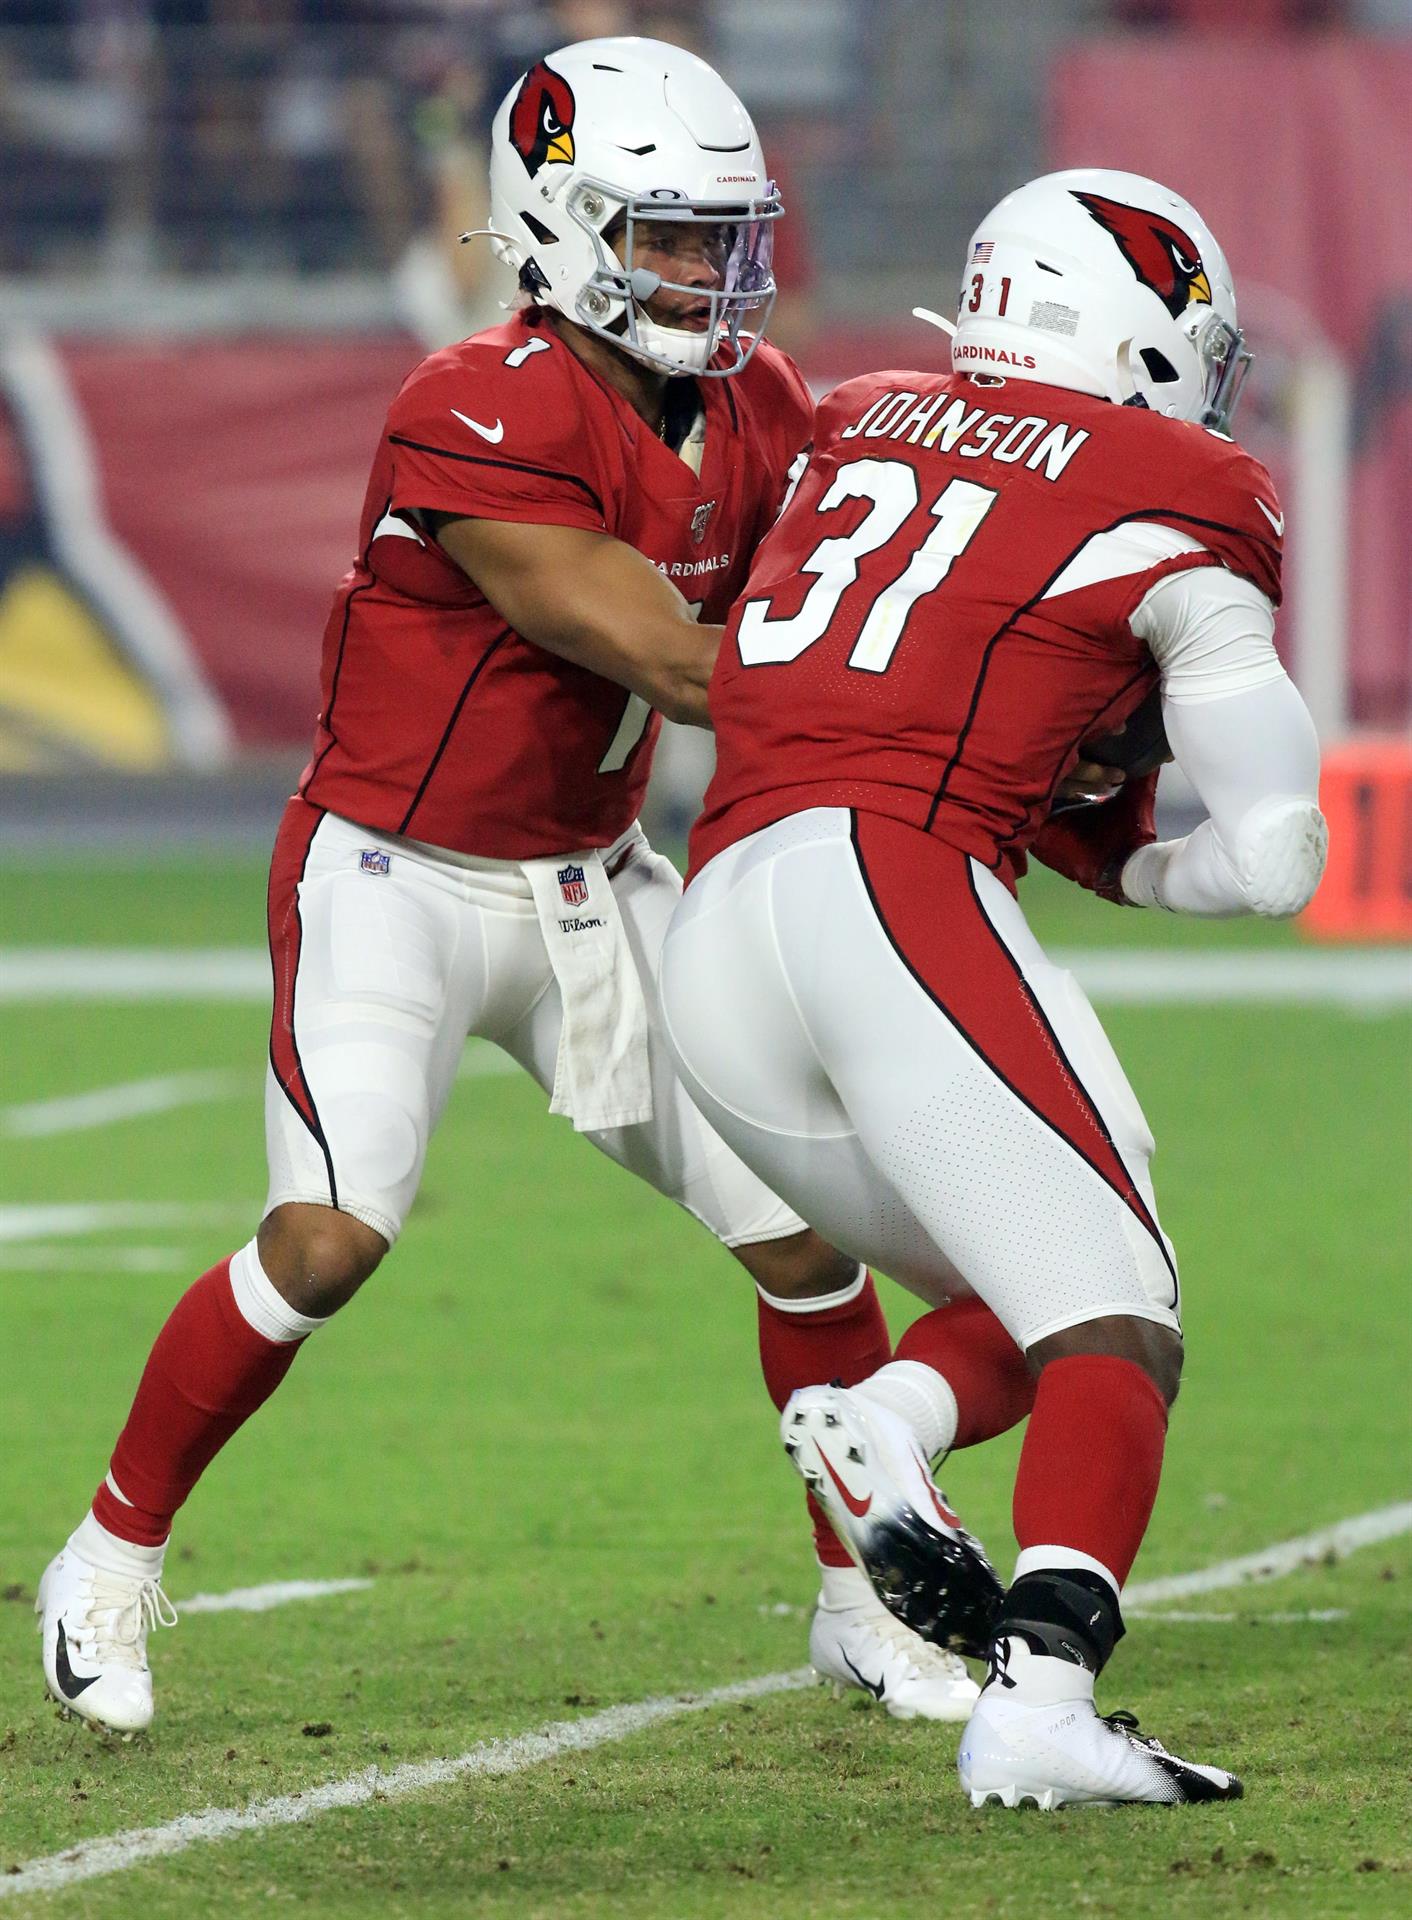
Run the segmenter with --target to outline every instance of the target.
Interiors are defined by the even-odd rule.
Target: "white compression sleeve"
[[[1165,701],[1182,703],[1218,698],[1283,677],[1283,670],[1274,646],[1274,608],[1268,597],[1251,583],[1220,566],[1202,566],[1166,576],[1150,589],[1129,618],[1133,634],[1146,643],[1162,673]]]
[[[1143,847],[1125,864],[1122,889],[1134,903],[1213,918],[1252,912],[1283,918],[1306,906],[1323,871],[1327,832],[1317,802],[1319,759],[1316,733],[1303,702],[1273,653],[1273,612],[1264,596],[1219,568],[1165,580],[1148,595],[1133,618],[1133,630],[1147,641],[1163,672],[1165,725],[1174,754],[1211,816],[1186,839]]]

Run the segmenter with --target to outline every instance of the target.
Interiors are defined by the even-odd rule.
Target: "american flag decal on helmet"
[[[985,263],[990,260],[993,253],[995,243],[991,241],[976,241],[973,248],[972,259],[973,263]]]

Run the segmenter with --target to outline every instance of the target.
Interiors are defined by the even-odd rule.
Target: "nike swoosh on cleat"
[[[885,1688],[883,1679],[873,1682],[861,1673],[845,1652],[840,1649],[841,1658],[862,1687],[871,1693],[879,1702],[883,1701]]]
[[[61,1619],[57,1625],[55,1665],[58,1684],[65,1697],[74,1701],[100,1678],[101,1674],[84,1677],[75,1675],[69,1661],[64,1625]]]
[[[1257,497],[1255,503],[1270,524],[1277,537],[1282,537],[1285,523],[1283,512],[1277,516],[1271,512],[1264,502]]]
[[[947,1527],[956,1530],[961,1530],[961,1519],[946,1506],[938,1491],[930,1479],[930,1470],[926,1461],[919,1452],[914,1455],[922,1471],[928,1493],[938,1514]]]
[[[860,1502],[849,1490],[821,1449],[816,1444],[816,1449],[823,1464],[839,1493],[847,1509],[856,1517],[863,1517],[869,1512],[872,1504],[872,1494]]]
[[[498,418],[493,427],[488,427],[452,407],[450,410],[456,418],[490,443],[497,443],[503,438],[504,432],[503,422]]]

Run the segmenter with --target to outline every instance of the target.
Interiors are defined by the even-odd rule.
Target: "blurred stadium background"
[[[945,340],[910,308],[955,308],[966,236],[1001,193],[1048,166],[1088,163],[1152,172],[1196,201],[1229,251],[1257,359],[1238,424],[1275,473],[1290,521],[1282,646],[1321,727],[1335,864],[1298,928],[1123,914],[1040,872],[1024,882],[1032,924],[1094,998],[1161,1142],[1158,1191],[1183,1261],[1192,1355],[1142,1579],[1209,1575],[1216,1611],[1154,1611],[1124,1647],[1120,1700],[1260,1783],[1219,1826],[1026,1821],[1022,1842],[962,1807],[931,1729],[799,1695],[653,1732],[577,1763],[284,1829],[72,1889],[63,1911],[89,1919],[268,1911],[276,1896],[318,1916],[571,1913],[623,1920],[861,1914],[1002,1916],[1089,1912],[1399,1919],[1406,1912],[1406,1659],[1409,1063],[1412,1049],[1412,0],[363,0],[0,0],[0,1413],[0,1624],[0,1866],[122,1832],[516,1734],[575,1712],[798,1665],[811,1587],[795,1484],[779,1458],[753,1358],[754,1310],[707,1235],[543,1118],[540,1092],[488,1045],[469,1046],[391,1282],[369,1288],[206,1479],[183,1516],[171,1591],[195,1618],[159,1643],[160,1733],[147,1751],[78,1742],[41,1707],[28,1596],[88,1490],[173,1294],[252,1229],[264,1183],[259,1101],[268,1003],[262,864],[314,728],[319,642],[388,398],[425,350],[499,318],[491,256],[454,238],[482,221],[490,110],[524,65],[572,38],[631,29],[697,46],[754,109],[787,200],[776,333],[820,388],[867,367],[944,364]],[[1381,1549],[1227,1593],[1217,1564],[1352,1518]],[[1004,1562],[1016,1436],[960,1457],[949,1488]],[[648,827],[671,844],[687,821],[711,755],[705,734],[668,739]],[[243,1613],[240,1591],[309,1576],[358,1590],[272,1615]],[[895,1328],[915,1309],[885,1283]]]
[[[937,364],[945,341],[908,317],[914,303],[953,308],[967,233],[1000,193],[1047,166],[1123,166],[1160,176],[1199,204],[1231,256],[1257,361],[1240,428],[1274,470],[1291,522],[1283,644],[1329,747],[1338,861],[1323,920],[1331,933],[1405,933],[1412,908],[1412,786],[1406,747],[1412,668],[1412,0],[766,0],[539,0],[5,0],[0,25],[0,784],[10,849],[61,839],[120,848],[195,837],[267,839],[312,730],[319,640],[331,588],[345,567],[382,408],[422,351],[496,321],[508,289],[484,245],[457,248],[454,236],[484,219],[487,122],[520,69],[553,46],[591,34],[637,30],[692,46],[720,67],[754,110],[787,199],[775,333],[821,388],[867,366]],[[658,831],[684,827],[710,762],[706,738],[669,740],[654,795]]]

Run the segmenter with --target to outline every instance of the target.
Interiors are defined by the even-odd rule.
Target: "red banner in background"
[[[112,530],[164,594],[228,715],[237,745],[297,745],[311,738],[318,705],[318,650],[334,586],[354,561],[359,511],[383,416],[394,392],[422,354],[410,338],[308,339],[162,344],[80,343],[64,348],[64,363],[91,434]]]
[[[387,404],[421,350],[404,336],[256,338],[222,341],[32,343],[0,352],[0,771],[96,764],[141,769],[216,763],[233,748],[300,749],[311,739],[317,703],[319,645],[331,594],[350,563],[367,472]],[[1351,535],[1352,658],[1355,717],[1399,725],[1409,709],[1407,638],[1412,587],[1412,400],[1407,379],[1412,303],[1381,305],[1365,262],[1341,334],[1351,339],[1354,306],[1362,320]],[[1256,236],[1267,276],[1287,265],[1269,230],[1313,219],[1313,186],[1237,180],[1238,165],[1192,133],[1195,70],[1183,66],[1171,89],[1167,134],[1155,132],[1153,55],[1077,54],[1057,80],[1064,153],[1165,174],[1208,212],[1241,271],[1246,234]],[[831,379],[886,364],[943,368],[947,343],[935,330],[907,318],[887,328],[822,336],[810,361]],[[1406,231],[1367,234],[1356,210],[1357,176],[1328,162],[1326,230],[1345,235],[1316,291],[1320,324],[1338,307],[1338,260],[1362,247],[1384,265],[1389,300],[1412,243]],[[1140,75],[1144,90],[1141,138],[1115,124]],[[1292,240],[1286,279],[1290,290],[1312,256]],[[1334,212],[1332,197],[1339,181],[1355,212]],[[1190,164],[1171,165],[1179,145]]]
[[[0,416],[0,770],[51,769],[80,762],[141,769],[204,764],[241,748],[299,748],[311,739],[317,710],[319,646],[333,590],[351,564],[364,489],[386,407],[423,350],[400,335],[143,342],[128,340],[39,343],[23,365],[0,362],[0,404],[14,416],[12,432]],[[889,331],[826,339],[821,352],[835,377],[887,363],[945,366],[946,342],[919,322]],[[62,476],[80,473],[89,501],[76,536]],[[127,589],[95,605],[94,584],[111,573],[120,555]],[[58,645],[55,608],[63,611],[66,635]]]
[[[1245,37],[1224,32],[1219,36],[1144,36],[1079,45],[1057,61],[1051,85],[1051,162],[1056,167],[1101,166],[1154,176],[1190,199],[1207,219],[1231,262],[1238,289],[1269,288],[1289,305],[1291,337],[1303,322],[1333,344],[1352,374],[1352,470],[1348,523],[1350,718],[1369,725],[1405,726],[1412,692],[1412,389],[1412,44],[1338,36]],[[1287,492],[1290,474],[1275,451],[1276,480]],[[1249,311],[1268,312],[1271,303],[1251,300]]]

